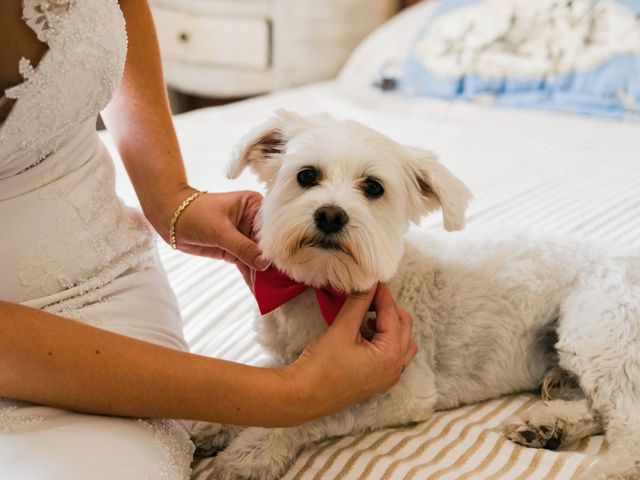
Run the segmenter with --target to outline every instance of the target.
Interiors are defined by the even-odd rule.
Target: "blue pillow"
[[[485,100],[501,106],[542,109],[608,117],[640,119],[640,0],[443,0],[427,21],[407,57],[399,78],[399,87],[404,94],[432,96],[450,99]]]

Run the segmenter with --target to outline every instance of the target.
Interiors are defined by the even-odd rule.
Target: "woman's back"
[[[19,72],[19,62],[22,57],[29,59],[33,65],[37,65],[48,48],[46,44],[39,41],[35,33],[22,18],[22,0],[5,0],[3,7],[3,13],[0,17],[0,45],[11,46],[11,48],[1,48],[0,53],[0,92],[18,84],[23,80]]]
[[[80,2],[72,0],[23,0],[9,0],[2,18],[3,44],[12,46],[4,49],[0,61],[0,85],[4,94],[3,120],[0,126],[0,181],[27,169],[42,161],[72,137],[85,122],[95,120],[95,116],[105,107],[115,91],[123,72],[126,52],[126,33],[122,14],[115,0],[85,0]]]

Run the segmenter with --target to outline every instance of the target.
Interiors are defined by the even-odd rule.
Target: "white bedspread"
[[[280,107],[303,113],[327,112],[341,118],[354,118],[404,143],[430,148],[469,185],[475,196],[468,215],[468,226],[495,224],[496,235],[500,234],[500,225],[546,232],[575,234],[579,238],[600,238],[613,243],[640,246],[640,126],[629,124],[539,112],[494,109],[481,106],[428,99],[410,101],[356,85],[345,79],[276,94],[232,105],[180,115],[175,120],[190,179],[195,187],[216,191],[259,187],[249,173],[233,183],[222,176],[223,167],[233,146],[240,136]],[[587,439],[563,452],[528,449],[507,442],[492,429],[513,412],[530,404],[531,396],[520,395],[437,414],[433,420],[413,427],[333,440],[306,450],[286,477],[290,479],[379,478],[498,478],[567,479],[585,466],[585,453],[593,454],[603,448],[601,438]],[[250,363],[261,363],[267,357],[255,343],[252,328],[254,301],[234,269],[222,263],[176,253],[161,244],[160,253],[181,305],[187,338],[194,352]],[[123,171],[119,166],[119,191],[129,202],[136,203]],[[438,214],[424,220],[422,228],[441,228]]]

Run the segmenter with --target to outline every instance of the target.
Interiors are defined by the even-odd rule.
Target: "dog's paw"
[[[519,417],[512,417],[503,422],[502,426],[502,430],[505,436],[515,442],[530,447],[554,450],[560,447],[563,443],[564,431],[564,422],[551,415],[544,412],[534,410],[531,412],[525,412]]]
[[[278,429],[271,430],[258,428],[249,428],[244,430],[223,450],[217,453],[216,457],[207,465],[206,470],[199,478],[214,480],[274,480],[281,477],[286,471],[295,457],[295,449],[291,447]]]
[[[239,427],[200,421],[194,421],[188,424],[191,439],[196,448],[194,455],[196,457],[203,457],[210,456],[226,447],[231,441],[243,428]]]
[[[254,472],[247,470],[239,469],[227,464],[217,456],[209,460],[207,467],[200,470],[196,480],[262,480],[262,477],[258,471]]]

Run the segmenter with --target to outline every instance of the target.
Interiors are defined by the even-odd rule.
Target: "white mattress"
[[[468,224],[471,228],[489,223],[508,227],[569,234],[640,247],[640,125],[529,111],[501,110],[474,105],[433,100],[406,100],[355,84],[346,79],[293,90],[227,106],[198,111],[176,117],[175,121],[192,185],[212,191],[260,188],[249,173],[234,183],[224,178],[221,172],[234,144],[243,133],[269,116],[274,109],[287,108],[302,113],[325,111],[340,118],[354,118],[404,143],[429,147],[467,184],[476,196],[469,210]],[[521,395],[438,414],[431,421],[411,427],[334,440],[306,450],[285,478],[291,479],[378,478],[497,478],[566,479],[585,466],[585,454],[597,453],[603,447],[601,437],[589,438],[563,452],[527,449],[505,441],[493,428],[517,409],[529,406],[532,397]],[[159,251],[182,308],[186,336],[194,352],[250,363],[263,363],[268,356],[255,344],[252,328],[254,301],[236,271],[226,264],[173,252],[162,243]],[[122,168],[118,165],[119,191],[127,201],[135,205],[135,198]],[[428,217],[420,228],[440,228],[440,216]]]

